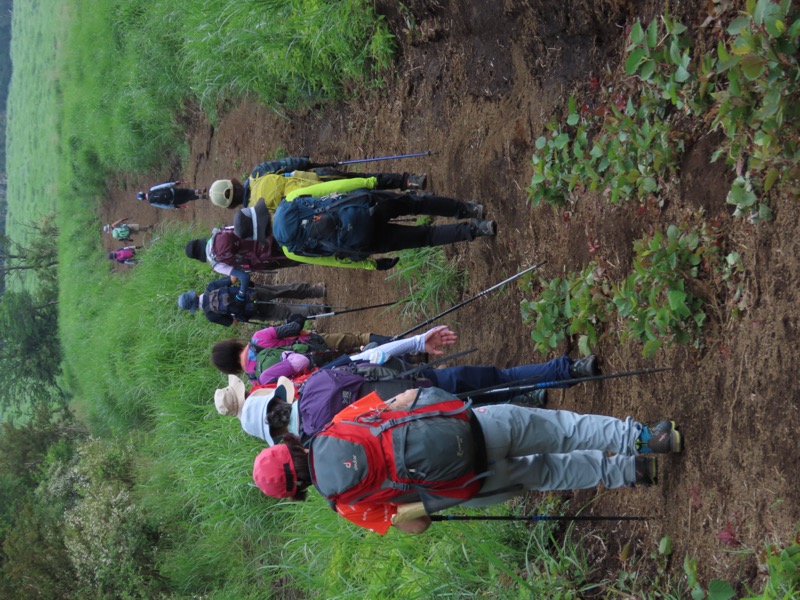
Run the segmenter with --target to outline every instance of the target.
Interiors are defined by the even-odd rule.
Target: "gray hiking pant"
[[[610,489],[635,483],[635,442],[642,430],[642,425],[629,418],[623,421],[612,417],[597,415],[583,415],[567,411],[527,408],[504,404],[478,407],[473,410],[482,428],[486,442],[489,476],[485,481],[478,496],[464,503],[463,506],[484,506],[503,502],[526,490],[563,490],[591,488],[601,483]],[[617,453],[609,457],[606,452]]]
[[[259,302],[280,302],[277,304],[256,304],[254,317],[261,320],[267,321],[284,320],[293,314],[308,316],[325,312],[325,306],[321,304],[313,306],[304,306],[294,305],[290,303],[280,304],[281,298],[294,299],[317,298],[324,297],[325,291],[323,287],[305,283],[293,283],[284,285],[256,285],[254,297]]]

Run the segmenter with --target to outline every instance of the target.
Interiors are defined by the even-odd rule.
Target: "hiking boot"
[[[599,374],[599,369],[597,365],[597,358],[594,354],[587,357],[573,361],[568,370],[570,377],[575,378],[591,377]]]
[[[496,222],[489,220],[479,220],[471,222],[471,230],[474,237],[489,236],[495,236],[497,227]]]
[[[484,213],[484,209],[483,205],[473,201],[462,202],[460,218],[471,219],[483,219]]]
[[[656,458],[651,456],[635,456],[635,484],[643,486],[652,486],[658,484],[658,466]]]
[[[407,175],[405,180],[404,190],[424,190],[426,185],[426,181],[427,177],[426,174],[421,174],[419,175]]]
[[[533,408],[544,407],[547,403],[547,389],[537,389],[526,393],[515,396],[510,400],[511,403]]]
[[[677,453],[682,451],[682,441],[680,433],[677,429],[674,421],[668,420],[662,420],[654,425],[644,426],[640,435],[636,441],[636,449],[640,454],[653,453]]]

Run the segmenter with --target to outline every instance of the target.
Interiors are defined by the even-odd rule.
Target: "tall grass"
[[[407,293],[402,309],[401,316],[404,321],[415,321],[433,316],[444,307],[452,306],[457,303],[466,284],[466,271],[453,261],[449,261],[443,247],[424,247],[416,249],[405,250],[399,253],[400,262],[386,279],[394,280],[401,293]]]
[[[360,89],[374,84],[378,70],[389,66],[392,54],[392,39],[385,25],[366,0],[338,0],[330,3],[316,0],[286,0],[282,2],[257,0],[166,0],[158,3],[147,0],[71,0],[60,70],[63,81],[64,152],[69,154],[79,178],[86,178],[101,169],[141,170],[169,159],[180,160],[187,156],[188,148],[181,136],[184,119],[199,106],[213,119],[223,104],[248,96],[274,107],[296,107],[344,95],[356,83]]]
[[[19,242],[26,242],[28,238],[24,224],[37,221],[41,215],[55,211],[58,194],[58,167],[60,158],[58,154],[58,75],[55,69],[55,59],[58,40],[63,31],[60,25],[61,7],[57,0],[40,0],[40,2],[21,2],[15,4],[12,19],[13,36],[11,42],[11,52],[14,68],[7,106],[6,158],[8,207],[6,233]],[[51,18],[40,18],[45,13]]]

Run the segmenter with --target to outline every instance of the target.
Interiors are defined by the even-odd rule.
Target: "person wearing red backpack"
[[[262,492],[271,497],[305,500],[308,488],[314,485],[340,515],[358,525],[384,535],[392,525],[407,533],[422,533],[432,524],[429,515],[452,506],[483,506],[499,503],[528,490],[546,491],[593,488],[601,483],[610,488],[657,484],[657,462],[653,454],[682,451],[682,439],[674,422],[666,419],[650,426],[630,419],[526,408],[505,404],[471,408],[437,387],[407,391],[385,402],[373,393],[346,407],[333,421],[304,447],[296,436],[287,433],[281,443],[265,449],[254,460],[253,480]],[[281,394],[293,393],[284,388]]]

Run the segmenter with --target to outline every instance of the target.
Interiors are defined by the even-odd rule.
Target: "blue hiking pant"
[[[529,383],[537,383],[553,381],[565,381],[570,379],[569,367],[573,361],[568,356],[564,355],[541,364],[531,364],[503,369],[487,366],[460,366],[437,369],[429,368],[422,371],[420,375],[432,381],[434,386],[455,394],[465,393],[488,387],[522,381]],[[474,404],[490,404],[507,402],[521,392],[506,392],[501,394],[492,394],[474,398]],[[566,383],[555,387],[569,387]]]

